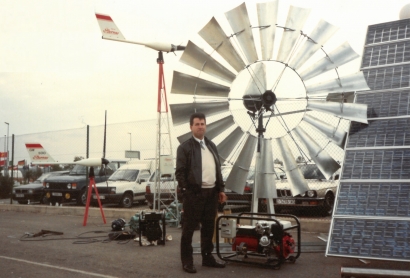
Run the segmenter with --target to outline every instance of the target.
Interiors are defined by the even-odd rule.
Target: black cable
[[[72,243],[75,244],[87,244],[99,242],[104,243],[108,243],[114,240],[118,240],[117,244],[125,244],[132,240],[130,239],[132,238],[123,239],[119,239],[120,236],[124,234],[124,232],[120,233],[113,238],[104,239],[102,240],[97,238],[106,238],[107,236],[108,235],[100,236],[94,236],[90,237],[84,236],[85,234],[94,233],[98,234],[103,233],[107,233],[107,231],[90,231],[82,233],[75,237],[59,238],[49,238],[45,239],[44,237],[52,236],[57,234],[51,234],[53,233],[48,234],[44,234],[38,239],[34,239],[33,234],[27,233],[20,237],[20,241],[38,241],[61,240],[76,240]],[[132,237],[132,233],[128,232],[127,233]]]

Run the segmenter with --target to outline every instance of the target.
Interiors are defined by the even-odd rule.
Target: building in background
[[[410,261],[410,86],[410,3],[400,11],[400,20],[372,25],[368,27],[363,54],[361,69],[371,90],[357,93],[356,102],[368,104],[368,125],[352,122],[347,142],[345,159],[326,253],[330,256],[339,256],[400,261]]]

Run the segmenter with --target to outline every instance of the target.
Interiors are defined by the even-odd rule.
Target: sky
[[[224,13],[240,5],[243,1],[228,0],[220,1],[152,0],[148,1],[132,0],[0,0],[0,54],[0,135],[12,134],[19,135],[70,129],[103,124],[105,110],[108,114],[108,123],[122,123],[156,118],[158,67],[156,62],[157,54],[154,50],[136,45],[103,40],[94,12],[109,14],[127,39],[137,41],[161,41],[176,44],[186,44],[214,16],[223,19]],[[362,54],[367,25],[397,20],[401,9],[410,0],[279,0],[279,15],[284,21],[289,4],[313,9],[309,18],[317,20],[322,18],[339,27],[338,35],[342,41],[348,41],[357,53]],[[164,73],[169,103],[179,103],[179,97],[171,94],[173,71],[181,67],[178,61],[182,53],[177,52],[165,54]],[[255,4],[262,1],[246,1],[249,13],[255,12]],[[358,71],[360,61],[356,61],[351,67]]]

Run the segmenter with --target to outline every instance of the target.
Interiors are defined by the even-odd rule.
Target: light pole
[[[132,147],[131,140],[131,133],[129,131],[128,133],[130,136],[130,150],[131,152],[132,148],[131,145]]]
[[[7,178],[9,176],[8,173],[9,156],[8,146],[9,136],[9,123],[7,122],[4,123],[7,124],[7,143],[6,145],[7,157],[5,165],[5,169],[4,173]]]

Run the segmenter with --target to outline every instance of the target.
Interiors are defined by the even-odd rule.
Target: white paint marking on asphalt
[[[3,256],[0,256],[0,258],[17,261],[27,263],[41,266],[58,269],[73,272],[89,275],[106,278],[118,278],[118,277],[106,275],[84,271],[66,268],[64,267],[55,266],[41,263],[34,262],[26,260],[15,258]]]

